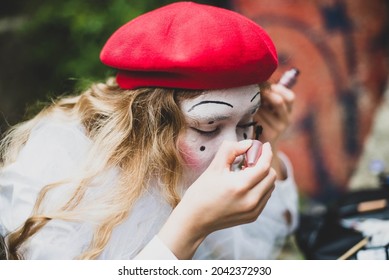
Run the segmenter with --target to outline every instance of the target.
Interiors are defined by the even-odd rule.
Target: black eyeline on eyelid
[[[219,133],[220,129],[218,128],[214,129],[210,131],[206,130],[202,130],[195,127],[192,127],[190,128],[201,135],[208,137],[212,137],[217,134]]]
[[[250,122],[245,124],[238,125],[238,127],[243,128],[247,128],[253,126],[254,126],[258,123],[255,121]]]

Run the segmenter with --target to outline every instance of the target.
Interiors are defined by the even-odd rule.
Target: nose
[[[236,142],[243,140],[244,140],[244,136],[243,135],[239,135],[236,131],[230,131],[226,133],[223,138],[227,141]],[[238,170],[240,167],[240,165],[244,159],[244,156],[242,155],[238,156],[238,158],[237,156],[232,165],[232,170]]]
[[[228,132],[224,135],[223,139],[229,141],[233,142],[236,142],[240,141],[244,139],[243,135],[240,135],[236,132],[238,131],[232,131],[232,130]]]

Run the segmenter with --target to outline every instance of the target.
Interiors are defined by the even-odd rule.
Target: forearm
[[[263,146],[262,155],[255,165],[237,172],[231,171],[231,166],[236,157],[246,152],[252,143],[250,140],[236,142],[224,142],[209,167],[186,191],[180,202],[172,212],[166,222],[158,233],[158,237],[169,250],[179,259],[191,259],[206,236],[213,232],[256,220],[266,204],[274,188],[274,183],[276,178],[275,171],[270,167],[272,158],[270,144],[266,143]]]
[[[191,220],[184,216],[184,211],[182,211],[182,205],[179,204],[173,211],[171,215],[158,234],[158,236],[161,240],[170,250],[178,259],[191,259],[195,253],[198,247],[204,239],[206,235],[202,233],[192,225]]]

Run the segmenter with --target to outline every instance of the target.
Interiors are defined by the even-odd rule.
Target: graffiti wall
[[[348,182],[359,160],[366,138],[370,131],[375,113],[384,93],[388,75],[388,8],[385,0],[374,0],[370,1],[358,0],[236,0],[231,2],[231,8],[249,17],[265,28],[274,40],[277,48],[280,62],[279,69],[272,75],[271,81],[277,81],[282,72],[292,67],[298,67],[301,72],[298,82],[294,88],[297,98],[294,110],[293,123],[282,142],[281,148],[290,158],[294,166],[296,179],[301,193],[322,201],[327,201],[348,190]]]

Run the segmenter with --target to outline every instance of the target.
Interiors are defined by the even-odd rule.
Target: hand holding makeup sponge
[[[262,153],[262,146],[263,146],[262,142],[261,142],[257,140],[253,140],[252,146],[247,150],[245,158],[245,166],[248,167],[254,166],[258,160]]]
[[[258,160],[261,155],[262,151],[262,142],[259,141],[254,139],[253,142],[252,146],[250,147],[246,153],[245,160],[245,166],[247,167],[254,166]],[[297,68],[293,68],[285,72],[278,83],[283,85],[288,88],[290,88],[296,83],[297,79],[297,77],[300,73],[300,72]]]

